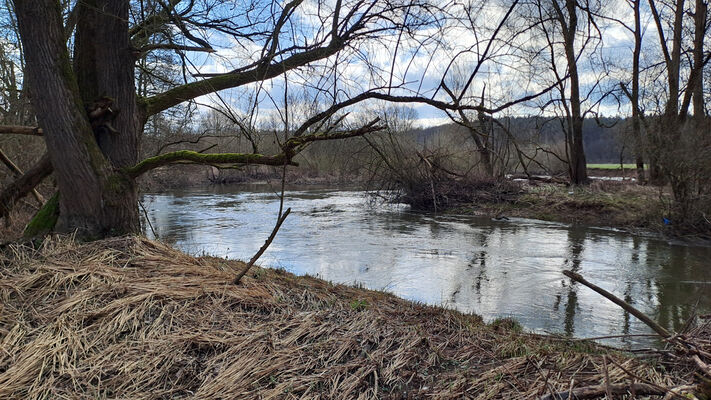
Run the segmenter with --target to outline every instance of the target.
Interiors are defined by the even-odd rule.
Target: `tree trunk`
[[[493,177],[494,173],[493,166],[491,158],[490,150],[487,146],[485,142],[480,134],[476,129],[472,127],[468,127],[471,136],[475,143],[477,147],[478,152],[480,156],[479,161],[482,164],[484,172],[488,177]]]
[[[704,40],[706,32],[707,3],[703,0],[695,0],[694,29],[693,66],[695,71],[694,78],[690,83],[692,87],[693,99],[693,105],[694,121],[698,130],[702,126],[705,116],[703,89],[703,76]]]
[[[583,142],[583,122],[581,106],[577,60],[575,49],[575,38],[577,31],[577,25],[576,2],[573,0],[566,0],[566,6],[568,13],[568,24],[566,24],[561,12],[559,17],[563,28],[564,35],[566,60],[570,77],[570,107],[571,113],[569,122],[571,129],[570,156],[569,160],[570,164],[570,176],[572,184],[584,184],[588,183],[587,166]]]
[[[640,90],[639,86],[640,64],[642,37],[640,7],[641,0],[634,0],[633,6],[634,10],[635,27],[634,34],[633,67],[632,74],[632,91],[631,95],[632,111],[632,125],[635,153],[635,158],[637,177],[638,182],[642,184],[646,182],[643,157],[644,149],[644,144],[641,132],[641,118],[639,104],[639,94]]]
[[[60,194],[60,214],[56,230],[68,232],[77,231],[80,236],[92,238],[137,231],[139,226],[135,187],[132,181],[117,172],[117,168],[129,165],[136,160],[137,140],[136,107],[128,39],[128,2],[114,0],[97,1],[82,7],[102,11],[96,15],[94,37],[87,37],[78,31],[75,45],[80,53],[93,51],[93,63],[85,60],[92,58],[90,54],[77,54],[77,68],[81,69],[78,80],[72,67],[65,42],[59,2],[50,0],[15,0],[19,29],[27,62],[26,75],[32,102],[45,136]],[[114,134],[107,131],[97,137],[104,145],[102,150],[97,143],[83,98],[91,93],[99,93],[113,98],[115,103],[122,109],[113,125],[120,133]],[[87,40],[95,40],[97,44],[93,49],[87,49]],[[78,30],[88,29],[86,18]],[[85,18],[89,13],[86,8],[83,12]],[[80,90],[79,81],[84,85]]]

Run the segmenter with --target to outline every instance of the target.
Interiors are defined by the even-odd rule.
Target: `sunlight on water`
[[[284,205],[293,209],[272,245],[260,261],[262,265],[315,276],[339,283],[360,284],[372,289],[385,290],[403,298],[478,314],[489,320],[499,317],[514,317],[531,331],[564,334],[579,337],[651,333],[648,328],[616,306],[590,290],[572,282],[560,273],[565,269],[577,271],[591,281],[623,298],[668,327],[679,328],[691,314],[696,303],[700,312],[711,312],[711,248],[674,245],[662,240],[628,235],[615,231],[520,219],[500,221],[468,216],[444,216],[411,212],[403,205],[370,205],[364,192],[317,189],[288,190]],[[142,200],[154,230],[159,238],[189,253],[248,260],[264,242],[274,225],[279,204],[279,197],[266,187],[251,185],[144,195]],[[648,345],[650,341],[625,339],[610,342],[617,345]]]

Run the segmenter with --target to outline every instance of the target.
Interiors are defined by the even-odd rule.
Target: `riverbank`
[[[666,388],[691,383],[694,371],[687,364],[672,365],[642,359],[585,342],[569,341],[521,333],[512,323],[483,324],[481,318],[439,308],[415,304],[384,293],[333,284],[310,277],[299,277],[277,270],[254,268],[237,287],[230,282],[243,263],[210,257],[193,258],[160,243],[132,236],[79,245],[66,237],[47,240],[38,250],[14,245],[0,253],[0,398],[340,398],[422,398],[533,399],[578,388],[626,392],[633,382],[638,395],[649,393],[665,394]]]
[[[440,211],[498,217],[518,217],[550,221],[617,228],[633,233],[646,232],[697,237],[693,232],[680,232],[676,227],[665,225],[664,218],[668,217],[669,210],[663,209],[663,204],[670,202],[670,194],[656,187],[638,185],[632,180],[636,171],[629,169],[624,170],[608,169],[591,169],[590,174],[600,178],[585,186],[572,188],[565,184],[538,181],[490,183],[482,185],[475,181],[454,189],[455,193],[444,193],[445,201],[438,199]],[[278,185],[281,181],[281,170],[268,167],[253,166],[237,170],[217,170],[207,166],[198,167],[186,165],[151,171],[140,183],[140,189],[145,192],[158,192],[177,188],[202,187],[212,184],[233,184],[260,183]],[[326,174],[295,168],[287,169],[286,181],[291,185],[328,185],[332,186],[360,184],[363,188],[368,186],[358,174]],[[432,208],[428,190],[421,190],[415,202],[421,202],[428,210]],[[458,201],[458,196],[471,201]]]
[[[658,188],[626,182],[606,181],[594,181],[590,185],[578,187],[549,183],[520,184],[520,190],[514,195],[503,197],[494,201],[481,201],[457,207],[454,212],[484,215],[494,218],[511,217],[519,217],[592,226],[619,228],[634,233],[640,232],[673,233],[671,227],[664,224],[664,218],[668,216],[668,211],[662,208],[663,199],[669,199],[669,195]]]
[[[268,166],[245,166],[239,169],[219,169],[209,166],[183,165],[172,165],[168,167],[158,168],[150,171],[138,180],[139,190],[145,192],[156,192],[179,188],[192,187],[204,187],[210,185],[251,184],[255,183],[278,184],[282,181],[282,169]],[[362,182],[363,178],[358,174],[339,171],[332,173],[323,173],[310,168],[287,168],[286,182],[292,185],[330,185],[334,186]]]

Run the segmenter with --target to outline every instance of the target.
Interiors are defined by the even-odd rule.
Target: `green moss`
[[[22,235],[27,238],[31,238],[44,235],[52,231],[56,224],[59,214],[59,191],[52,196],[30,221],[27,225]]]
[[[211,153],[205,154],[187,150],[182,150],[148,158],[133,166],[123,171],[132,177],[136,177],[152,169],[165,165],[181,161],[187,161],[199,164],[258,164],[278,166],[284,164],[285,158],[283,154],[272,156],[266,156],[261,154],[239,153]],[[292,161],[289,165],[296,165]]]

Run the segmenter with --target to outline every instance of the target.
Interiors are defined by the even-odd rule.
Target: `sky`
[[[472,2],[469,8],[460,3],[452,3],[445,11],[460,20],[451,20],[442,26],[423,26],[407,35],[391,32],[381,34],[378,40],[363,41],[327,60],[316,62],[309,68],[288,73],[272,80],[221,92],[219,96],[239,113],[248,114],[256,104],[253,123],[262,124],[283,118],[287,103],[293,110],[292,121],[297,122],[308,114],[307,105],[295,107],[301,100],[310,105],[320,104],[322,110],[332,100],[335,91],[340,101],[373,86],[396,85],[393,94],[426,96],[442,100],[449,100],[443,90],[437,88],[443,77],[448,86],[456,91],[477,66],[477,61],[485,57],[467,93],[471,103],[479,104],[481,92],[485,87],[485,105],[492,106],[540,91],[555,81],[550,65],[550,53],[546,51],[540,29],[532,28],[521,34],[531,10],[526,3],[519,3],[497,34],[497,41],[489,40],[505,16],[512,1],[490,1],[486,2]],[[620,81],[628,80],[633,45],[632,34],[620,22],[633,25],[631,10],[625,0],[612,0],[605,5],[605,12],[621,21],[596,19],[603,39],[590,42],[581,50],[585,35],[580,36],[578,43],[581,86],[586,108],[605,116],[629,114],[629,104],[610,95],[600,103],[601,96],[618,87]],[[217,53],[188,53],[192,73],[225,73],[256,59],[262,50],[263,43],[255,43],[213,32],[209,38]],[[292,15],[293,24],[286,27],[279,43],[284,47],[320,38],[329,31],[320,20],[330,21],[329,1],[320,2],[305,0]],[[443,112],[426,105],[414,104],[416,118],[415,125],[424,127],[442,124],[451,121]],[[643,64],[658,62],[656,30],[647,12],[643,17],[643,24],[646,28]],[[498,115],[533,115],[541,113],[541,104],[548,102],[551,96],[544,97],[512,108]],[[371,114],[379,105],[370,103],[348,109],[355,120]],[[567,74],[560,45],[555,47],[559,75]],[[218,105],[222,102],[214,94],[198,99],[200,103]],[[560,41],[560,32],[553,31],[552,38]],[[324,79],[323,71],[330,71]]]

